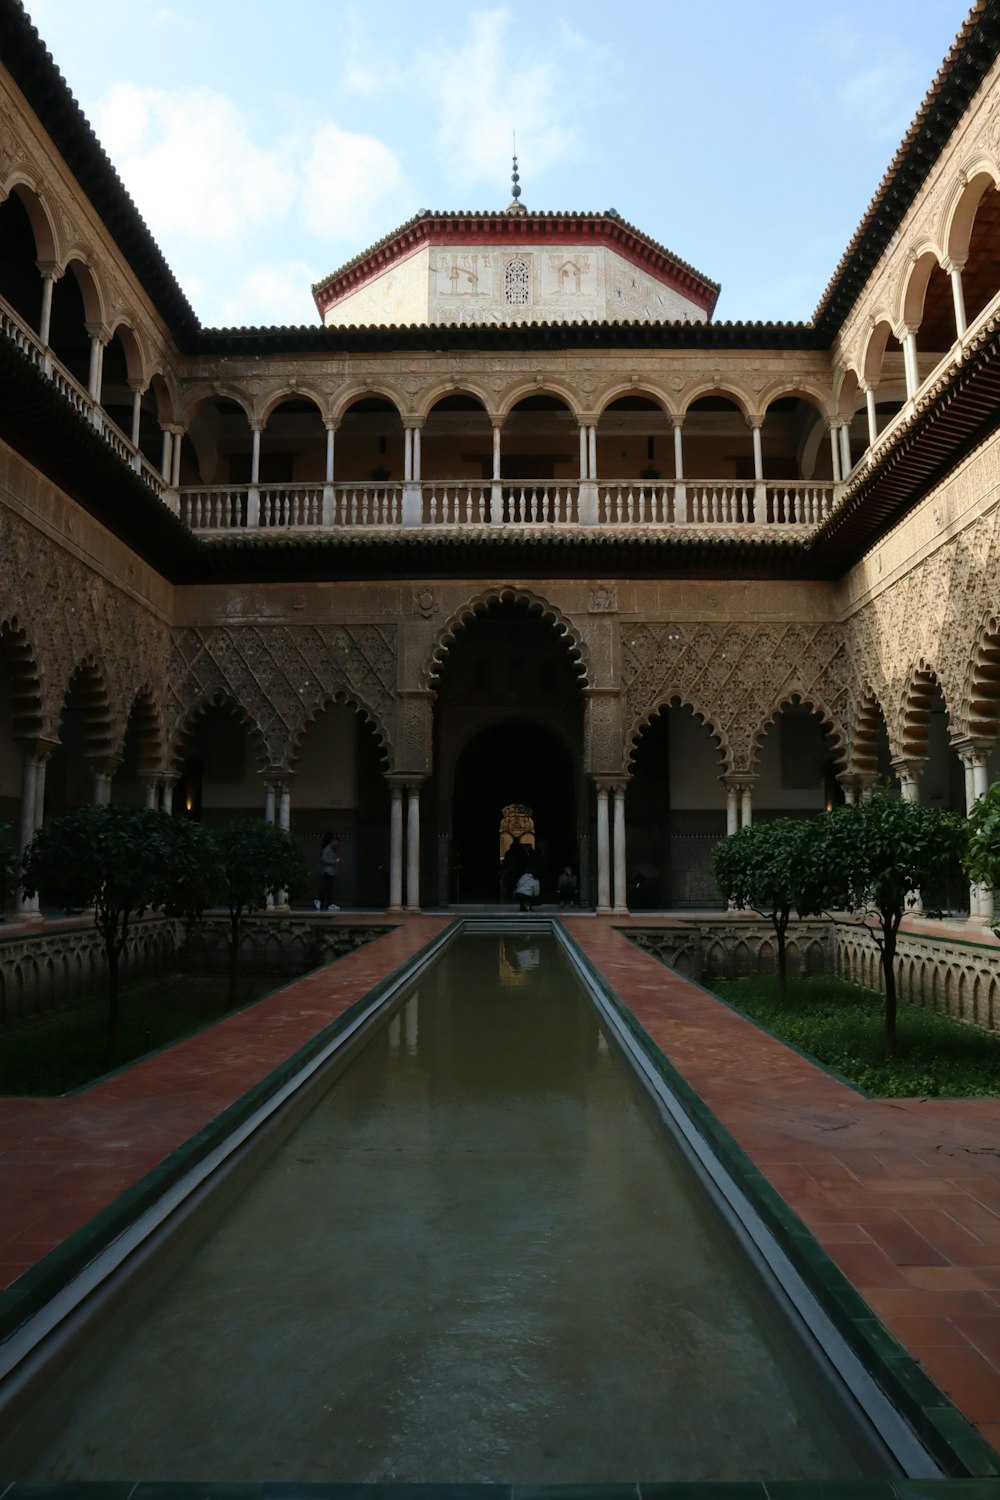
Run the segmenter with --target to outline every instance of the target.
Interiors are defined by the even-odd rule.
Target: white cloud
[[[178,239],[221,246],[239,241],[253,226],[269,224],[286,214],[296,194],[297,181],[276,150],[259,148],[252,142],[246,119],[230,99],[207,88],[167,90],[117,83],[100,102],[95,113],[95,129],[157,239],[175,245]]]
[[[315,132],[303,173],[302,190],[305,221],[312,232],[328,240],[345,240],[358,249],[373,236],[378,237],[388,228],[378,212],[380,205],[398,189],[402,176],[398,159],[385,144],[371,135],[350,132],[328,122]]]
[[[453,178],[466,183],[497,180],[511,157],[512,133],[516,130],[528,171],[540,172],[568,156],[575,131],[575,111],[587,94],[586,76],[581,76],[581,58],[591,53],[590,45],[562,26],[558,49],[534,51],[535,62],[526,61],[523,47],[508,40],[515,19],[509,10],[501,8],[471,14],[467,39],[455,50],[423,53],[419,60],[421,83],[434,97],[438,118],[438,142],[450,159]],[[561,50],[573,51],[572,67],[564,67]]]
[[[204,321],[213,326],[251,326],[317,324],[319,319],[311,294],[311,285],[319,279],[315,268],[302,261],[289,261],[283,263],[254,265],[242,272],[235,281],[226,285],[224,293],[213,300],[207,299],[203,308]]]

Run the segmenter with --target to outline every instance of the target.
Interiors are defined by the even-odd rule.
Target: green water
[[[7,1477],[63,1480],[552,1481],[846,1478],[875,1472],[857,1432],[815,1377],[607,1041],[554,938],[465,937],[445,954],[197,1250],[126,1327],[109,1327],[0,1462]]]

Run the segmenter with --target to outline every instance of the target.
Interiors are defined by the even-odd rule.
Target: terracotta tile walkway
[[[870,1305],[991,1444],[1000,1445],[1000,1101],[870,1101],[855,1094],[640,950],[616,929],[630,923],[568,916],[565,926],[675,1065],[810,1229]],[[176,1148],[444,927],[448,917],[405,917],[380,939],[209,1029],[72,1098],[45,1100],[0,1099],[0,1286],[8,1284]]]

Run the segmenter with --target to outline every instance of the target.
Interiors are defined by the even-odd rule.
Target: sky
[[[511,136],[515,130],[523,200],[529,210],[615,211],[722,286],[716,320],[808,320],[967,12],[964,0],[640,0],[620,11],[603,0],[511,0],[498,4],[356,0],[25,0],[26,8],[202,322],[210,326],[313,324],[319,319],[309,288],[421,210],[501,210],[511,201]]]

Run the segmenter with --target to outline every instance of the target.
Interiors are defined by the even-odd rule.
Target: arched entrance
[[[554,899],[556,876],[567,863],[578,869],[576,825],[576,776],[570,751],[559,735],[536,720],[515,717],[494,723],[474,734],[456,761],[452,802],[452,899],[456,901],[492,901],[509,898],[513,884],[529,862],[542,883],[542,901]],[[522,809],[515,829],[506,810],[512,806]]]
[[[439,668],[434,716],[434,780],[424,803],[425,889],[434,890],[438,903],[497,901],[500,895],[500,825],[504,808],[516,803],[532,810],[543,901],[551,899],[560,868],[571,863],[586,891],[588,790],[583,777],[583,705],[580,669],[564,630],[557,626],[541,600],[512,592],[483,602],[456,628]]]

